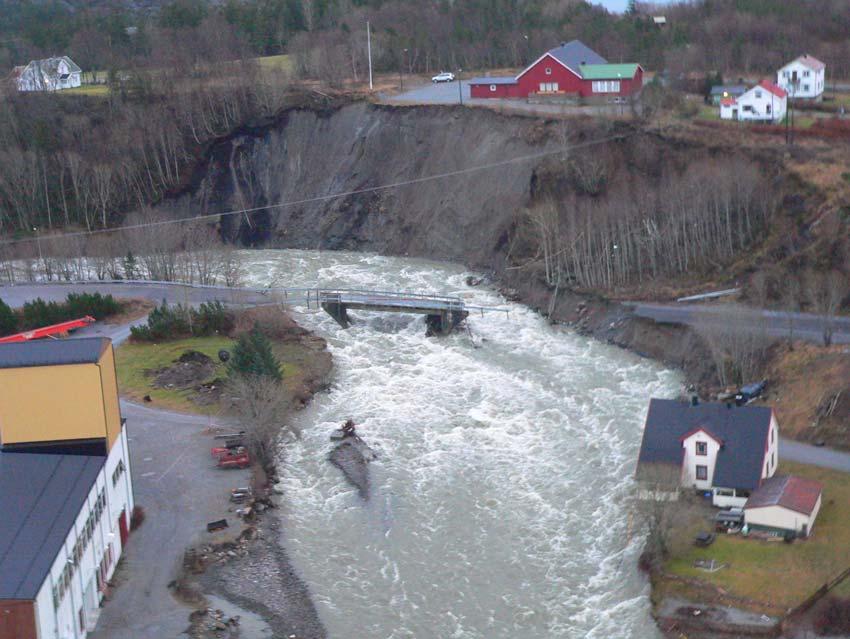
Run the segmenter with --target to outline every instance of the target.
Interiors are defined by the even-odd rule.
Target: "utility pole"
[[[366,24],[367,28],[367,54],[368,58],[369,78],[369,85],[370,91],[373,90],[372,62],[371,51],[371,43],[370,24],[368,20]]]
[[[402,54],[401,61],[399,69],[400,83],[400,90],[402,91],[404,90],[403,79],[403,73],[404,67],[406,60],[406,56],[408,49],[404,47]]]
[[[459,103],[462,107],[463,104],[462,85],[461,72],[462,74],[462,68],[458,68],[458,74],[457,78],[459,91]]]

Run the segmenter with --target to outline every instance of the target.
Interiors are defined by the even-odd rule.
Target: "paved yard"
[[[471,99],[468,80],[460,81],[460,92],[457,81],[445,83],[421,83],[417,81],[403,92],[395,95],[381,94],[379,98],[386,103],[397,105],[446,105],[459,104],[461,100],[459,93],[462,93],[464,105],[478,106],[522,112],[538,115],[629,115],[629,105],[582,106],[531,104],[522,99]]]

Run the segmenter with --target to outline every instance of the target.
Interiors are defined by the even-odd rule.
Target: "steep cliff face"
[[[358,103],[327,113],[304,110],[290,111],[273,127],[238,134],[215,146],[206,165],[199,170],[191,190],[164,205],[180,216],[257,207],[282,202],[297,203],[251,214],[250,224],[245,217],[224,218],[221,222],[229,238],[237,235],[247,245],[370,250],[388,254],[413,255],[460,261],[489,269],[496,255],[504,256],[516,212],[529,204],[540,159],[524,160],[486,170],[466,172],[439,180],[415,181],[423,177],[447,173],[555,149],[564,142],[554,126],[523,118],[503,117],[489,111],[431,107],[393,109]],[[393,189],[362,192],[366,188],[395,183],[408,183]],[[342,192],[350,195],[326,200],[302,201]]]

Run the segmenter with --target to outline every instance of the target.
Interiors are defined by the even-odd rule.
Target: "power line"
[[[253,213],[267,210],[320,202],[352,196],[393,189],[501,167],[560,154],[572,150],[589,147],[627,138],[637,133],[633,132],[615,135],[607,137],[507,159],[446,172],[376,186],[357,189],[256,207],[189,217],[154,221],[109,228],[80,231],[44,237],[45,241],[51,241],[109,233],[175,224],[179,224]],[[40,242],[40,237],[11,240],[0,240],[0,246],[7,246],[25,243]]]

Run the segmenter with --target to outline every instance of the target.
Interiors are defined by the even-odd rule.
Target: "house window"
[[[717,496],[734,497],[734,490],[732,489],[720,488],[715,489],[715,493]]]
[[[707,442],[702,442],[698,441],[696,444],[696,455],[702,456],[706,456],[708,450],[707,446]]]
[[[752,112],[753,108],[752,105],[743,105],[742,110],[745,112]]]
[[[756,91],[755,93],[755,97],[758,99],[762,97],[762,92],[760,91]]]
[[[707,480],[707,466],[703,465],[696,465],[696,480]]]
[[[489,88],[491,92],[495,92],[496,90],[496,86],[495,84],[491,84],[489,87]]]
[[[804,76],[802,77],[809,77],[810,75],[810,71],[808,70],[804,70],[802,75]]]
[[[592,81],[592,93],[619,93],[620,89],[620,81]]]
[[[786,70],[782,72],[782,76],[785,78],[788,78],[789,76],[789,71]]]
[[[559,88],[558,83],[540,83],[540,93],[548,93],[557,92]]]
[[[768,104],[766,106],[766,113],[769,114],[771,113],[771,106],[772,105]]]
[[[804,92],[808,92],[810,89],[810,85],[808,84],[803,84],[803,88],[802,86]]]
[[[545,69],[545,73],[546,75],[550,75],[552,74],[552,70],[551,67],[546,67]]]

